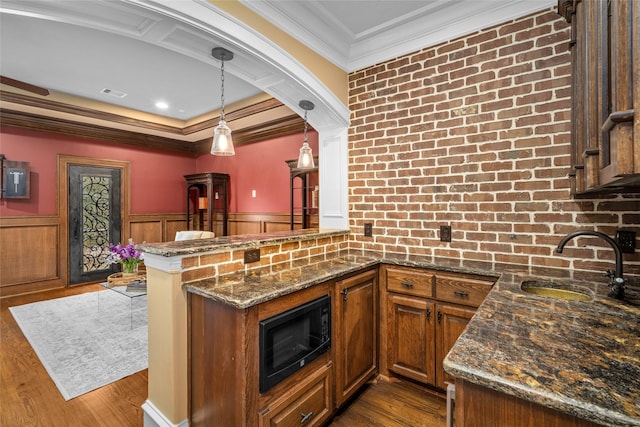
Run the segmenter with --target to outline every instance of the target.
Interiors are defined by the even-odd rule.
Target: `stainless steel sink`
[[[587,290],[583,290],[572,286],[566,286],[552,282],[538,281],[533,280],[531,281],[523,281],[520,288],[525,292],[536,295],[553,299],[558,299],[576,301],[590,301],[594,298],[589,294]]]

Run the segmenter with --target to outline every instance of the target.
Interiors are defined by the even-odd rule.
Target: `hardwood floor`
[[[33,302],[100,290],[99,285],[85,285],[70,288],[7,298],[0,301],[0,426],[5,427],[39,426],[66,427],[86,426],[123,427],[143,425],[143,413],[141,406],[147,398],[147,369],[116,382],[73,399],[65,401],[21,331],[8,309],[9,307]]]
[[[86,285],[70,288],[8,298],[0,300],[0,427],[42,426],[63,427],[141,427],[143,423],[143,413],[141,406],[147,398],[147,369],[116,382],[73,399],[65,401],[16,323],[8,309],[11,306],[101,290],[98,285]],[[444,427],[446,414],[445,401],[432,395],[409,383],[380,381],[368,386],[347,408],[336,415],[330,424],[331,427]]]
[[[389,382],[385,381],[379,381],[370,385],[344,410],[338,413],[329,425],[331,427],[444,427],[446,423],[446,401],[427,392],[423,389],[408,382],[402,381]]]

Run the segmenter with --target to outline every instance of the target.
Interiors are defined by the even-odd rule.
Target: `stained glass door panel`
[[[71,165],[69,171],[69,260],[70,284],[76,284],[104,280],[110,274],[116,271],[115,266],[108,262],[109,251],[108,247],[110,242],[119,243],[121,222],[120,208],[121,204],[121,178],[120,169],[111,168]]]

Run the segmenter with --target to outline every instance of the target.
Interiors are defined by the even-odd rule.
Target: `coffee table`
[[[133,300],[147,295],[146,290],[134,291],[127,291],[127,286],[110,286],[107,282],[103,282],[99,285],[112,291],[129,298],[130,304],[130,329],[133,329]],[[100,310],[100,299],[98,295],[98,313]]]

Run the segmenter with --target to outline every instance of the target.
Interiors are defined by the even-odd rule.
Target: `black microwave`
[[[328,350],[331,344],[331,297],[327,295],[262,321],[259,325],[260,374],[259,383],[261,393],[265,392]]]

